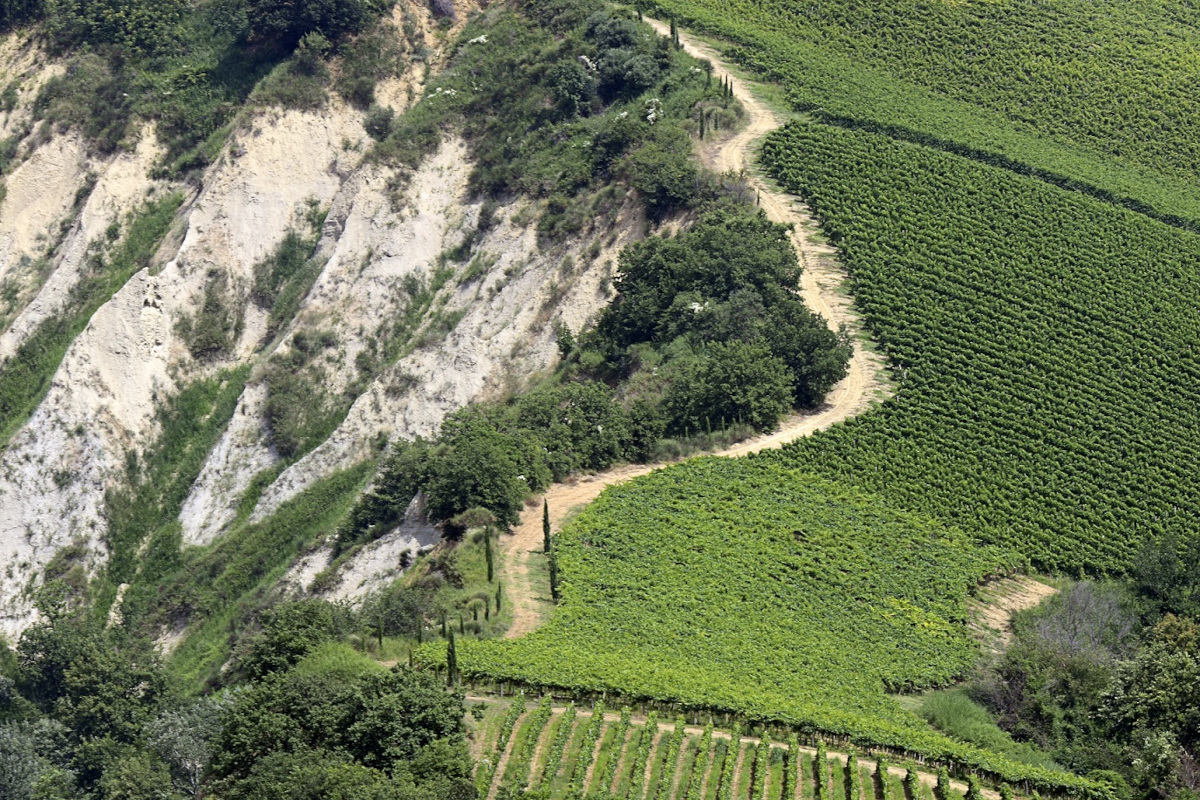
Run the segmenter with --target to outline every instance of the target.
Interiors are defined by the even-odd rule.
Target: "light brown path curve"
[[[994,652],[1001,652],[1012,640],[1012,618],[1018,612],[1034,608],[1058,592],[1056,588],[1026,576],[1016,576],[989,582],[981,587],[976,596],[969,601],[968,607],[971,617],[971,631],[984,646]]]
[[[844,325],[854,339],[854,352],[845,378],[833,387],[820,409],[787,417],[777,431],[748,439],[716,454],[733,457],[778,447],[861,413],[876,399],[887,394],[883,358],[863,346],[865,338],[849,297],[839,291],[845,276],[833,249],[815,237],[817,226],[805,207],[795,198],[784,193],[748,169],[753,151],[760,139],[784,121],[754,95],[746,81],[729,74],[735,95],[743,106],[745,126],[735,134],[702,149],[702,158],[712,170],[745,174],[748,184],[758,193],[759,203],[771,220],[793,226],[792,240],[802,261],[802,295],[807,305],[837,328]],[[607,487],[650,472],[667,464],[625,466],[554,486],[528,506],[512,536],[502,538],[504,553],[500,573],[514,618],[504,638],[516,638],[531,632],[543,622],[550,609],[549,588],[534,580],[535,567],[543,557],[542,500],[549,502],[552,532],[557,532],[568,513],[594,499]],[[710,60],[719,72],[729,73],[716,51],[681,34],[681,44],[690,55]],[[669,26],[654,20],[646,21],[660,33],[666,34]]]

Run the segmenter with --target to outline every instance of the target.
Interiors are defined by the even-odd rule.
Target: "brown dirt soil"
[[[990,582],[980,588],[977,597],[970,599],[968,606],[971,617],[971,631],[983,644],[994,652],[1000,652],[1012,641],[1012,618],[1018,612],[1034,608],[1049,597],[1058,593],[1058,589],[1026,576],[1019,576]]]
[[[849,298],[837,292],[845,276],[833,249],[815,238],[816,224],[802,204],[746,169],[757,141],[783,123],[776,113],[755,97],[745,82],[730,74],[734,92],[744,108],[744,127],[732,136],[701,149],[702,160],[712,169],[744,174],[749,185],[758,193],[760,205],[773,221],[793,225],[792,240],[802,261],[802,295],[807,305],[836,327],[844,325],[857,341],[846,377],[833,387],[822,406],[810,412],[794,414],[785,419],[777,431],[750,438],[717,454],[724,456],[740,456],[783,445],[861,413],[886,389],[883,358],[862,346],[862,327]],[[529,504],[512,536],[502,540],[505,553],[501,573],[514,619],[504,638],[518,638],[539,627],[550,611],[548,587],[534,587],[530,576],[533,559],[542,558],[542,497]],[[568,512],[595,499],[605,488],[648,473],[667,464],[625,466],[551,487],[543,498],[549,502],[552,531],[557,531]],[[716,51],[681,34],[683,48],[692,55],[711,60],[719,71],[728,71]],[[668,30],[664,23],[648,20],[662,34]]]
[[[631,795],[635,797],[643,797],[645,789],[649,786],[650,777],[656,762],[664,755],[662,751],[666,746],[666,741],[669,734],[660,723],[649,753],[641,779],[640,784],[634,786]]]

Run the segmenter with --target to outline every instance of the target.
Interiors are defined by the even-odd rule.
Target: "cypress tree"
[[[707,114],[703,111],[700,116],[700,124],[699,137],[702,141],[705,138]]]
[[[447,650],[447,679],[448,685],[454,686],[457,682],[458,669],[455,639],[452,630],[449,634]]]
[[[548,508],[548,501],[544,499],[543,510],[543,554],[549,554],[551,547],[550,518]]]
[[[377,638],[378,646],[382,649],[383,639],[383,623],[382,614],[377,615]]]
[[[495,597],[495,602],[497,614],[501,611],[502,607],[502,584],[497,582]]]
[[[485,555],[487,571],[487,579],[489,583],[493,581],[494,577],[494,558],[492,546],[490,526],[485,529]]]
[[[549,562],[550,576],[550,581],[552,600],[558,602],[558,580],[556,559],[553,552],[551,553]]]
[[[459,614],[460,630],[460,634],[465,636],[465,622],[464,617],[462,613]]]
[[[447,638],[447,617],[445,612],[443,611],[441,615],[441,632],[442,638]]]

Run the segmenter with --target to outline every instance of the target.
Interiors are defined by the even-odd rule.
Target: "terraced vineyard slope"
[[[799,800],[814,797],[818,777],[816,742],[774,741],[728,729],[693,724],[686,720],[650,721],[627,710],[551,705],[550,722],[535,731],[541,722],[527,706],[509,699],[473,698],[487,704],[482,720],[473,726],[472,745],[482,766],[476,772],[481,795],[494,798],[520,788],[541,788],[538,795],[548,800],[645,798],[645,800]],[[825,795],[830,800],[904,800],[903,779],[911,765],[918,776],[918,800],[933,797],[937,771],[920,769],[916,764],[899,765],[856,755],[852,763],[849,752],[828,752],[823,772]],[[561,756],[541,759],[522,785],[511,773],[506,780],[499,772],[492,774],[485,765],[514,763],[514,750],[536,740],[534,749]],[[524,739],[502,738],[503,723],[519,712],[517,729]],[[946,800],[963,800],[968,784],[953,779]],[[656,745],[646,753],[650,762],[638,769],[640,742],[649,741],[652,733]],[[987,788],[982,793],[988,800],[999,798],[998,792]]]

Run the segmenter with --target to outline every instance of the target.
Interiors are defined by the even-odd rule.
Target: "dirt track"
[[[793,225],[792,239],[803,265],[801,293],[807,305],[836,327],[844,325],[855,338],[855,349],[845,378],[833,387],[822,406],[812,412],[788,417],[776,432],[751,438],[716,454],[724,456],[738,456],[777,447],[863,412],[883,388],[883,358],[861,347],[861,327],[849,298],[837,291],[845,276],[833,249],[815,238],[816,224],[797,199],[778,190],[749,169],[752,153],[760,139],[783,123],[776,113],[754,96],[747,84],[736,76],[728,75],[745,112],[743,128],[729,137],[713,140],[700,149],[701,159],[711,170],[744,174],[751,188],[757,192],[759,205],[773,221]],[[534,560],[542,557],[542,498],[538,498],[524,513],[512,536],[504,539],[504,555],[501,573],[511,605],[514,620],[505,638],[521,637],[538,627],[549,608],[548,588],[535,588],[531,574]],[[625,466],[551,487],[544,497],[549,503],[552,529],[557,532],[568,512],[594,499],[607,487],[650,472],[667,464]],[[727,74],[727,68],[714,50],[681,34],[684,51],[712,62],[718,74]],[[667,34],[668,26],[652,19],[646,21],[660,33]]]

